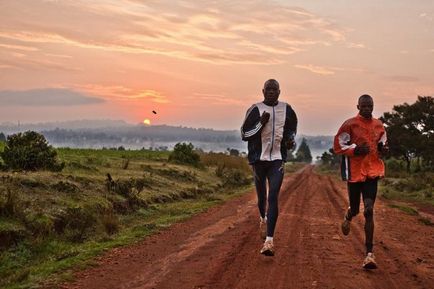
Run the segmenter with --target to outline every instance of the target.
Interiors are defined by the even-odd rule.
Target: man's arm
[[[384,155],[388,153],[389,151],[388,143],[387,142],[387,135],[386,131],[383,125],[383,131],[381,135],[381,137],[377,145],[377,147],[379,154]]]
[[[254,104],[253,106],[249,108],[247,112],[243,123],[241,127],[241,136],[243,141],[247,141],[259,136],[264,124],[268,121],[269,115],[268,113],[268,118],[266,115],[261,117],[260,114],[258,107]]]
[[[367,155],[370,151],[369,146],[365,143],[358,145],[352,142],[351,137],[351,129],[350,125],[347,120],[340,128],[334,138],[334,146],[333,148],[335,153],[338,154],[345,155],[350,157],[355,156],[363,156]]]
[[[298,122],[296,114],[290,105],[287,104],[286,112],[286,116],[284,128],[284,136],[286,140],[286,143],[287,149],[291,149],[295,145],[295,141],[294,141],[297,131],[297,126]]]

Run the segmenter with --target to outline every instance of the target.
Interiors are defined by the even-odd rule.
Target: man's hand
[[[387,143],[383,144],[384,143],[380,142],[377,147],[379,153],[383,155],[387,154],[389,151],[389,147]]]
[[[367,155],[370,151],[370,150],[369,146],[365,143],[359,146],[355,146],[357,147],[354,149],[354,155],[359,156],[363,156]]]
[[[292,150],[295,146],[295,141],[292,139],[290,139],[286,142],[287,150]]]
[[[261,117],[260,120],[261,124],[264,125],[269,121],[270,115],[268,112],[264,112]]]

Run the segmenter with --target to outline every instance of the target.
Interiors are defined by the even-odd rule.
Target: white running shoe
[[[265,241],[263,246],[260,252],[262,254],[266,256],[274,256],[274,245],[272,240],[267,240],[269,241]]]
[[[369,252],[365,258],[363,262],[363,268],[366,269],[377,269],[377,264],[375,260],[375,257],[373,253]]]

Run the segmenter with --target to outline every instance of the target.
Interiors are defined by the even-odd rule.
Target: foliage
[[[229,153],[229,155],[238,157],[240,154],[239,150],[235,149],[227,148],[227,150]]]
[[[411,159],[418,158],[418,169],[422,165],[428,169],[434,169],[434,98],[429,96],[418,96],[417,102],[411,104],[405,103],[401,105],[394,105],[392,112],[387,112],[379,119],[383,121],[386,128],[391,156],[401,158],[406,161],[408,172],[411,168]]]
[[[28,131],[23,133],[19,133],[8,136],[5,148],[1,155],[7,168],[18,170],[31,170],[31,171],[43,169],[55,171],[59,171],[63,169],[64,163],[60,164],[57,159],[57,151],[51,146],[50,146],[43,135],[33,131]]]
[[[200,156],[194,151],[194,147],[193,144],[189,143],[190,144],[184,143],[177,143],[174,147],[174,149],[172,153],[171,153],[169,157],[169,161],[174,163],[192,165],[197,167],[199,164],[200,160]]]
[[[334,151],[333,148],[331,148],[327,151],[323,152],[323,153],[320,157],[321,164],[327,166],[331,168],[338,168],[341,160],[341,156],[337,155]]]
[[[296,161],[301,162],[311,163],[312,161],[312,157],[310,149],[305,138],[303,138],[301,143],[296,153]]]
[[[221,153],[214,153],[204,153],[200,154],[201,162],[204,165],[208,167],[212,166],[223,167],[227,169],[237,169],[249,174],[251,173],[251,168],[247,161],[247,159],[230,155],[228,155]]]
[[[4,133],[0,132],[0,142],[5,142],[6,140],[6,135],[5,137]]]

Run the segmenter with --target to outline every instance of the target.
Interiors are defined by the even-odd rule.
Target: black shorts
[[[372,205],[375,201],[377,193],[378,177],[373,179],[367,179],[363,182],[356,182],[354,183],[348,182],[348,188],[349,198],[351,213],[354,216],[359,213],[360,201],[360,196],[362,195],[365,204],[365,199],[372,199]]]

